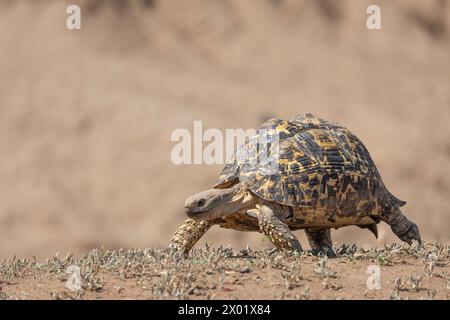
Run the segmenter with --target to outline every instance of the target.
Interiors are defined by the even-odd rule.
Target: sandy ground
[[[0,291],[0,297],[6,299],[210,299],[294,299],[298,300],[317,299],[450,299],[450,252],[448,246],[428,244],[422,247],[414,247],[394,245],[379,250],[338,249],[339,257],[334,259],[312,256],[308,254],[293,256],[262,251],[246,251],[236,252],[226,249],[204,249],[193,252],[189,258],[180,260],[158,249],[119,251],[108,252],[95,250],[79,259],[68,257],[53,257],[43,264],[37,264],[32,260],[11,260],[0,265],[0,276],[4,279]],[[76,265],[80,271],[80,282],[74,281],[72,269]],[[380,276],[375,280],[374,271]]]
[[[258,1],[138,1],[74,1],[82,6],[82,30],[69,32],[65,26],[67,1],[1,1],[0,7],[0,258],[35,256],[40,260],[59,252],[73,252],[78,255],[96,247],[115,248],[166,246],[175,230],[184,219],[183,204],[186,197],[213,185],[222,165],[175,165],[170,161],[171,134],[175,128],[193,129],[193,120],[203,120],[204,128],[249,128],[257,126],[269,116],[288,118],[297,113],[310,112],[345,125],[362,139],[370,151],[388,188],[399,198],[408,201],[404,213],[419,225],[423,239],[449,243],[450,210],[447,204],[450,192],[450,72],[449,29],[450,5],[448,1],[376,1],[382,8],[382,30],[370,32],[365,25],[367,1]],[[356,243],[367,248],[396,240],[386,226],[381,226],[379,239],[375,240],[369,232],[353,227],[332,231],[336,243]],[[263,245],[262,235],[242,233],[215,228],[202,240],[239,249],[249,244],[256,249]],[[303,232],[297,232],[303,244],[307,248]]]

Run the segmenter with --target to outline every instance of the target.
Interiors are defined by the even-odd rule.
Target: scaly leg
[[[410,244],[412,243],[412,240],[416,240],[421,244],[421,239],[420,235],[419,230],[416,224],[415,224],[409,220],[401,213],[400,208],[395,211],[390,213],[386,213],[382,218],[382,220],[389,224],[393,232],[402,240]]]
[[[311,251],[314,255],[318,255],[321,251],[330,257],[337,257],[332,247],[331,233],[330,229],[308,228],[305,230],[309,243],[311,247]]]
[[[171,242],[172,242],[169,248],[174,249],[180,251],[184,254],[187,255],[192,248],[197,242],[209,229],[214,223],[212,221],[200,220],[197,221],[192,219],[188,219],[181,225],[174,235]]]
[[[251,210],[257,214],[257,215],[261,232],[265,234],[274,245],[280,250],[288,250],[303,251],[300,243],[280,216],[279,217],[273,209],[265,205],[256,205],[257,210]]]

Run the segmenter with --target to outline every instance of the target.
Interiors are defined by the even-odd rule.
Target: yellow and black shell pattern
[[[236,152],[233,158],[225,167],[214,188],[227,188],[239,182],[245,182],[253,193],[264,200],[293,207],[330,208],[340,213],[380,214],[384,212],[390,212],[405,203],[392,195],[386,188],[369,153],[361,141],[352,133],[342,126],[319,118],[311,114],[301,114],[288,120],[272,119],[265,122],[258,133]]]

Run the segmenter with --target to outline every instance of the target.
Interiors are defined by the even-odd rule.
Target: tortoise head
[[[253,202],[253,197],[246,186],[242,184],[238,184],[230,188],[222,189],[212,189],[200,192],[188,198],[185,203],[186,214],[191,218],[195,220],[210,220],[230,215],[238,212],[244,209],[250,208]]]

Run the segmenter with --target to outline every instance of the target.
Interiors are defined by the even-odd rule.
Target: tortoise
[[[413,240],[421,242],[418,226],[404,216],[399,208],[407,203],[400,200],[387,190],[375,165],[368,151],[359,138],[343,126],[317,117],[309,113],[295,116],[289,120],[271,119],[263,124],[257,134],[236,152],[231,160],[224,168],[215,185],[210,189],[189,197],[184,204],[188,218],[176,232],[172,240],[171,248],[178,249],[187,254],[195,244],[213,225],[241,231],[252,231],[264,233],[278,250],[302,250],[302,246],[292,232],[304,228],[312,252],[316,254],[322,252],[330,256],[336,255],[333,250],[330,229],[353,225],[370,230],[378,238],[377,224],[382,221],[390,225],[391,229],[401,240],[411,244]],[[268,137],[265,148],[253,142],[264,135]]]

